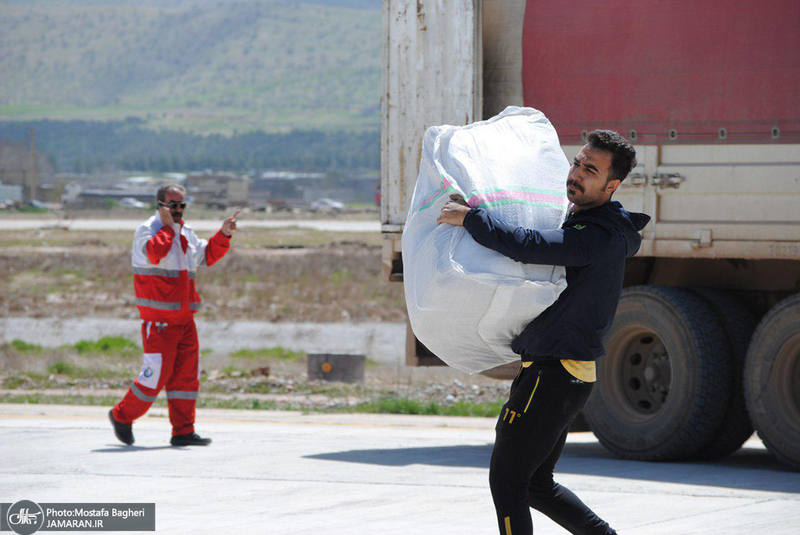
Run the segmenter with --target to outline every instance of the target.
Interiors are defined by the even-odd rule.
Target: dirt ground
[[[405,322],[405,309],[401,284],[383,282],[381,270],[381,236],[376,233],[336,233],[291,228],[285,229],[241,229],[235,237],[232,251],[219,264],[198,271],[198,286],[205,305],[197,318],[278,322]],[[235,354],[203,354],[204,367],[201,406],[230,408],[386,412],[491,416],[496,414],[507,389],[507,383],[446,368],[408,368],[401,362],[391,365],[368,361],[363,384],[332,383],[307,380],[305,355],[274,347]],[[131,234],[123,232],[102,232],[49,229],[7,233],[0,238],[0,311],[5,317],[64,318],[85,317],[136,318],[130,262]],[[119,398],[135,376],[142,360],[138,341],[115,340],[105,349],[90,340],[89,348],[65,346],[54,350],[12,343],[0,346],[0,402],[108,404]]]
[[[385,283],[381,278],[380,235],[369,233],[336,233],[290,229],[248,229],[237,232],[231,252],[217,265],[198,271],[198,286],[205,305],[198,317],[208,319],[219,317],[280,322],[405,321],[402,285]],[[0,313],[10,316],[51,317],[97,316],[127,318],[136,317],[130,261],[130,234],[118,232],[81,232],[50,229],[8,233],[0,239],[0,272],[5,274],[0,285]]]

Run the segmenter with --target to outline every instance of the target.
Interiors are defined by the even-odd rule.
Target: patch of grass
[[[239,367],[231,365],[222,368],[221,371],[226,375],[230,376],[234,374],[240,373],[243,375],[249,375],[249,370]]]
[[[404,398],[388,397],[365,402],[352,407],[336,407],[335,412],[353,412],[399,414],[420,415],[464,416],[493,417],[498,415],[503,405],[503,401],[476,403],[461,401],[449,404],[441,404],[433,402],[422,402]]]
[[[370,413],[486,417],[497,417],[503,404],[502,400],[481,403],[461,402],[449,404],[427,403],[403,398],[390,397],[366,402],[353,406],[342,405],[330,408],[311,409],[302,407],[303,412],[350,413]],[[0,403],[45,404],[86,405],[112,405],[119,400],[118,396],[95,396],[37,393],[0,393]],[[199,397],[197,408],[212,408],[258,410],[297,410],[301,408],[291,404],[278,403],[271,400],[262,400],[245,397],[225,398],[208,395]],[[167,400],[162,394],[154,403],[157,407],[167,407]]]
[[[282,347],[271,347],[273,348],[250,349],[242,349],[230,354],[231,358],[252,360],[259,359],[266,359],[290,361],[297,361],[305,358],[306,354],[302,352],[290,350]]]
[[[275,410],[279,408],[275,402],[268,400],[263,400],[243,398],[239,398],[229,399],[225,398],[203,397],[201,396],[197,404],[198,408],[211,408],[234,409],[257,410]]]
[[[15,350],[19,352],[41,352],[43,346],[36,344],[31,344],[18,339],[11,340],[10,346]]]
[[[85,368],[69,362],[62,361],[58,361],[48,367],[48,373],[68,377],[72,379],[129,379],[131,375],[131,370],[124,368]],[[57,384],[53,385],[47,385],[57,387],[62,385]]]
[[[48,373],[63,375],[70,377],[82,377],[87,374],[87,370],[71,363],[60,361],[53,364],[48,367]]]
[[[3,388],[11,390],[16,389],[46,388],[48,384],[48,379],[47,375],[35,372],[27,371],[15,372],[14,374],[0,379]]]
[[[379,206],[372,203],[349,203],[348,208],[352,210],[356,210],[374,212],[379,212]]]
[[[312,381],[308,383],[300,383],[294,386],[298,392],[319,395],[324,395],[330,398],[341,398],[350,396],[354,396],[363,398],[367,397],[365,388],[360,384],[350,384],[339,382],[317,381]]]
[[[341,270],[336,270],[331,273],[329,277],[330,283],[334,285],[338,285],[351,278],[352,276],[350,272],[346,268]]]
[[[6,378],[0,383],[4,389],[14,390],[19,388],[25,384],[26,382],[25,378],[18,376],[13,376]]]
[[[119,401],[119,396],[94,396],[34,393],[14,394],[0,393],[0,403],[21,404],[47,404],[70,405],[101,406],[112,406]],[[197,404],[198,408],[240,409],[249,410],[274,410],[279,408],[274,402],[267,400],[260,400],[249,398],[236,398],[232,399],[208,397],[200,397]],[[167,400],[163,395],[158,397],[153,404],[158,407],[167,407]]]
[[[119,401],[119,396],[92,396],[70,395],[30,393],[28,394],[0,394],[0,403],[29,404],[49,404],[72,405],[112,406]],[[162,405],[166,407],[166,400],[157,400],[156,405],[159,401],[163,401]]]
[[[92,353],[107,354],[127,354],[139,352],[140,350],[139,346],[130,340],[123,337],[104,337],[96,341],[82,340],[73,345],[74,349],[80,354]]]
[[[49,212],[46,208],[29,206],[21,206],[17,209],[19,213],[28,214],[45,214]]]

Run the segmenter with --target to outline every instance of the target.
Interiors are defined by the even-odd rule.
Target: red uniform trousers
[[[178,325],[168,325],[163,323],[143,322],[142,333],[144,352],[144,361],[141,372],[125,396],[113,409],[113,416],[120,423],[129,424],[146,413],[163,387],[166,391],[173,436],[194,433],[195,409],[199,386],[199,346],[195,324],[193,320],[186,324]]]

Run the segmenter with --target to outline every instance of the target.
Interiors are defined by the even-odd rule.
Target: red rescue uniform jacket
[[[197,268],[202,265],[213,265],[226,254],[230,246],[230,238],[218,232],[208,241],[199,239],[189,225],[184,222],[164,226],[157,214],[141,225],[135,233],[132,251],[132,262],[136,302],[142,320],[177,325],[189,323],[201,306],[201,299],[196,290],[195,279]]]

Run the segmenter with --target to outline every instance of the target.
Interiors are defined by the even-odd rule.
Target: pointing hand
[[[222,225],[221,230],[222,234],[230,238],[237,229],[236,219],[239,214],[241,210],[237,210],[234,215],[224,221]]]

